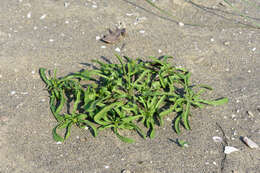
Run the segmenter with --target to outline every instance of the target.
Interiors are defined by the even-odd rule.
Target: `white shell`
[[[225,152],[225,154],[229,154],[236,151],[240,151],[236,148],[231,146],[225,146],[224,154]]]
[[[255,148],[259,148],[259,146],[253,141],[247,137],[243,137],[243,141],[251,148],[254,149]]]
[[[215,143],[216,142],[222,142],[224,140],[220,137],[218,136],[214,136],[212,137]]]

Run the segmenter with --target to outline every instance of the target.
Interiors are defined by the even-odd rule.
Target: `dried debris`
[[[124,28],[120,29],[118,28],[117,27],[115,31],[111,31],[113,30],[109,29],[109,34],[104,36],[101,40],[102,41],[106,43],[111,44],[115,43],[120,40],[120,39],[123,35],[123,38],[126,34],[126,29]]]

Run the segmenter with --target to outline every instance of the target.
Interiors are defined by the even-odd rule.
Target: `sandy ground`
[[[169,19],[141,0],[67,0],[0,0],[0,173],[119,173],[125,169],[137,173],[216,173],[220,172],[229,173],[260,173],[260,151],[248,148],[239,138],[246,135],[260,145],[260,30],[238,23],[248,22],[231,13],[232,9],[225,5],[221,5],[222,0],[214,0],[207,2],[200,0],[189,3],[182,0],[157,0],[156,3],[176,16],[176,20]],[[227,96],[231,101],[224,106],[210,107],[200,110],[192,110],[191,131],[182,130],[182,134],[178,136],[173,130],[171,121],[166,121],[166,125],[157,129],[156,139],[150,140],[144,140],[138,136],[132,135],[137,141],[133,144],[124,144],[110,131],[102,133],[95,139],[88,131],[73,128],[71,137],[64,144],[56,144],[52,138],[51,131],[56,123],[49,109],[48,94],[44,88],[44,84],[39,77],[38,71],[41,66],[50,69],[57,68],[60,76],[86,68],[85,63],[92,64],[90,60],[105,57],[111,61],[116,62],[115,53],[135,58],[140,57],[168,55],[175,56],[171,63],[188,68],[192,73],[192,82],[212,85],[216,89],[209,93],[207,98],[216,98]],[[107,45],[97,40],[102,34],[107,33],[107,28],[114,28],[120,24],[127,29],[127,35],[125,39],[113,45]],[[258,2],[247,4],[237,0],[232,1],[237,8],[259,21],[260,11]],[[212,136],[227,137],[227,145],[235,147],[240,151],[225,155],[223,151],[223,143],[214,142]],[[178,138],[189,142],[189,148],[181,148],[173,142]],[[180,26],[178,22],[195,24],[199,26],[192,26],[187,24]],[[246,111],[251,111],[250,116]],[[115,51],[118,47],[120,52]]]

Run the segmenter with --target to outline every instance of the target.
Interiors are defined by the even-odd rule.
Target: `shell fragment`
[[[225,154],[229,154],[236,151],[240,151],[236,148],[231,146],[225,146],[224,154],[225,152]]]
[[[248,137],[244,137],[242,138],[243,142],[244,142],[251,148],[253,149],[258,148],[260,147],[253,141],[249,138]]]

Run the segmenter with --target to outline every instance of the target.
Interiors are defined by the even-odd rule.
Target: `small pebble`
[[[230,42],[229,41],[225,41],[223,44],[226,46],[230,45]]]
[[[85,126],[84,129],[87,130],[89,129],[88,126]]]
[[[182,22],[177,23],[180,25],[178,26],[182,26],[180,27],[184,26],[184,23]]]
[[[252,48],[253,53],[256,49],[255,46],[254,48]]]
[[[69,24],[69,21],[67,20],[66,19],[65,24]]]
[[[158,49],[158,53],[161,53],[163,51],[160,49]]]
[[[117,47],[115,50],[115,51],[120,52],[121,51],[120,48]]]
[[[171,120],[168,116],[166,120],[168,121],[172,121]]]
[[[36,26],[34,26],[33,29],[36,30],[39,28]]]
[[[2,78],[3,77],[0,73],[0,78]]]
[[[27,18],[31,18],[31,12],[28,12],[27,14]]]
[[[11,91],[10,95],[11,94],[12,95],[16,94],[16,91]]]
[[[229,154],[233,152],[240,151],[236,148],[231,146],[225,146],[224,154],[225,152],[225,154]]]
[[[47,14],[43,14],[40,18],[42,20],[46,18]]]
[[[97,8],[97,6],[98,5],[94,4],[93,3],[92,8]]]
[[[102,38],[100,36],[96,36],[96,40],[100,40]]]
[[[49,42],[53,42],[54,40],[53,39],[49,39]]]
[[[210,41],[213,42],[215,41],[214,38],[211,38]]]
[[[213,163],[213,164],[217,166],[217,164],[214,160]]]
[[[107,165],[103,166],[107,169],[110,167]]]
[[[103,48],[103,49],[107,47],[103,45],[103,46],[100,47]]]
[[[248,70],[248,73],[251,73],[251,70]]]
[[[222,142],[223,141],[221,137],[217,136],[213,136],[212,139],[213,137],[214,142]]]
[[[58,145],[62,144],[63,143],[59,141],[55,143],[57,144]]]
[[[253,141],[249,138],[247,137],[243,137],[242,139],[251,149],[255,149],[260,147]]]
[[[71,4],[69,2],[64,2],[64,7],[66,8]]]
[[[144,34],[146,32],[143,30],[138,31],[142,34]]]

